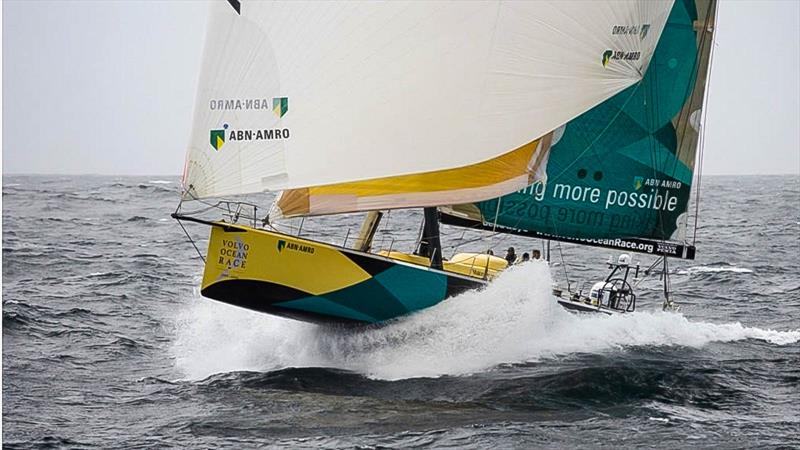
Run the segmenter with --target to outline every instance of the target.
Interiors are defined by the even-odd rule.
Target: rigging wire
[[[558,242],[557,243],[561,260],[562,264],[563,269],[564,267],[564,272],[567,283],[567,291],[571,291],[571,282],[570,284],[568,273],[566,260],[564,258],[561,246],[561,242],[556,241]]]
[[[661,263],[663,257],[665,256],[659,256],[648,268],[643,271],[644,275],[644,277],[638,279],[633,286],[635,288],[645,279],[648,277],[651,272],[657,265]]]
[[[176,220],[182,229],[186,236],[188,241],[192,244],[201,260],[206,264],[206,260],[190,235],[186,229],[181,221],[182,220],[177,219]]]
[[[668,258],[664,257],[663,260],[663,273],[664,281],[663,285],[664,289],[664,298],[663,309],[666,310],[670,309],[674,309],[674,304],[670,297],[671,288],[670,283],[668,263]]]
[[[702,176],[705,126],[708,108],[703,107],[701,113],[700,130],[698,138],[698,153],[697,157],[698,163],[698,176],[696,184],[695,205],[694,223],[692,241],[693,246],[696,242],[698,221],[699,217],[700,191]],[[704,38],[713,15],[714,21],[711,26],[716,28],[716,15],[718,8],[718,4],[714,1],[709,6],[706,16],[706,22],[704,26]],[[707,73],[705,83],[706,86],[710,84],[712,72],[715,43],[712,37],[709,42],[709,57]],[[706,105],[710,89],[704,88],[702,105]],[[713,28],[712,29],[712,35],[713,37]]]
[[[199,249],[179,218],[176,218],[176,220],[186,236],[188,241],[192,244],[198,255],[205,265],[206,260],[202,253]],[[181,198],[175,210],[175,214],[179,213],[183,204],[183,198]]]

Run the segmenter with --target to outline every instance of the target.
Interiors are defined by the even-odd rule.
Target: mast
[[[438,211],[436,207],[426,207],[424,210],[424,215],[423,230],[419,248],[418,255],[430,258],[431,262],[431,268],[442,270],[442,251],[440,237]]]
[[[370,211],[365,218],[360,229],[359,234],[353,248],[357,250],[365,252],[369,251],[375,234],[382,217],[383,213],[379,211]]]

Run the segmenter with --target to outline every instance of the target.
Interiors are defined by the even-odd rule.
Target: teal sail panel
[[[714,5],[707,1],[676,0],[651,62],[641,81],[571,121],[553,133],[553,140],[546,167],[547,181],[496,199],[446,208],[443,212],[501,229],[526,230],[545,235],[577,239],[641,239],[683,241],[694,168],[699,121],[705,87],[712,28],[706,17],[713,19]],[[639,23],[619,29],[636,31],[632,38],[642,38],[647,27]],[[610,65],[615,61],[601,61]]]

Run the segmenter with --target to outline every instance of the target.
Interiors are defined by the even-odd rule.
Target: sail
[[[516,231],[549,238],[574,239],[578,242],[646,252],[672,254],[677,248],[657,241],[684,242],[688,207],[690,198],[714,24],[715,2],[679,0],[674,4],[645,76],[640,82],[624,90],[555,131],[546,167],[546,180],[497,199],[451,207],[445,212],[485,227]]]
[[[238,8],[222,0],[213,1],[183,181],[186,199],[291,189],[282,199],[296,199],[284,213],[309,214],[474,201],[510,192],[532,182],[537,162],[545,159],[548,145],[541,139],[557,127],[641,80],[673,1],[498,2],[235,2]],[[469,179],[464,174],[482,164],[479,176]]]
[[[270,212],[270,219],[299,216],[329,214],[344,212],[367,211],[391,208],[432,207],[444,204],[493,198],[529,185],[536,180],[549,149],[550,135],[510,152],[485,162],[459,168],[346,183],[282,191]]]

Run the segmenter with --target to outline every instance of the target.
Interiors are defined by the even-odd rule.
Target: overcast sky
[[[49,1],[7,0],[2,1],[3,173],[126,174],[180,174],[189,133],[207,15],[207,3],[184,1]],[[749,1],[731,0],[721,2],[706,130],[704,174],[745,174],[800,173],[800,1]]]

